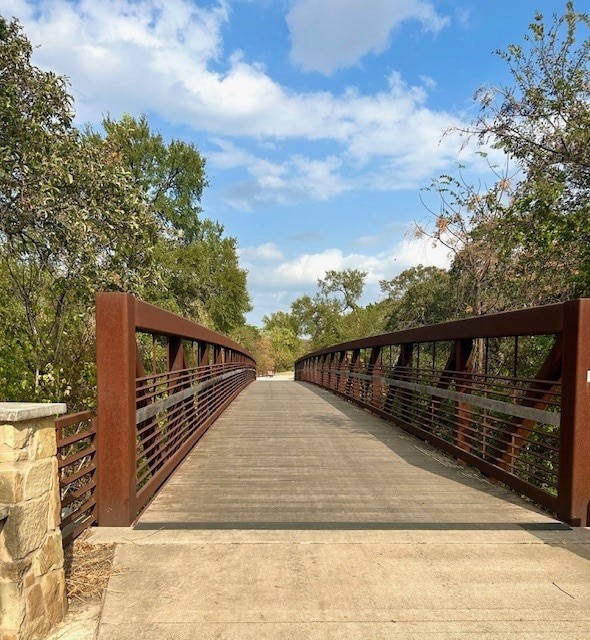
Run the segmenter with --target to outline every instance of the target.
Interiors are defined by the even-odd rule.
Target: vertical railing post
[[[327,381],[326,383],[328,388],[332,390],[334,389],[334,383],[336,379],[334,372],[335,361],[336,355],[335,353],[331,353],[326,355],[327,377]]]
[[[471,374],[473,362],[473,340],[467,339],[465,340],[457,340],[455,343],[455,391],[462,393],[471,393]],[[470,452],[473,438],[470,433],[469,419],[471,412],[471,408],[469,404],[458,401],[456,404],[457,428],[455,436],[455,443],[457,447],[465,451]]]
[[[372,407],[380,410],[382,405],[382,394],[381,371],[381,347],[373,347],[371,350],[368,374],[371,376],[371,388],[370,403]]]
[[[398,359],[394,369],[394,378],[404,381],[409,382],[413,381],[407,371],[412,365],[414,354],[414,343],[404,343],[400,345],[400,351]],[[399,391],[400,404],[399,402],[399,415],[401,419],[411,423],[413,416],[414,392],[410,390],[401,388]],[[392,406],[399,388],[395,388],[391,402]]]
[[[97,451],[98,495],[98,521],[101,526],[130,526],[136,515],[136,383],[135,300],[132,295],[123,293],[98,293],[96,297],[96,337],[98,424]]]
[[[562,406],[560,426],[560,443],[558,489],[558,517],[575,526],[590,526],[589,508],[590,504],[590,343],[590,299],[572,301],[564,303],[562,387]]]
[[[183,342],[181,338],[177,336],[169,336],[167,343],[167,365],[169,374],[168,391],[169,396],[191,386],[191,383],[187,376],[179,373],[186,368],[186,355]],[[178,441],[177,449],[181,446],[183,440],[188,437],[188,433],[196,417],[194,406],[194,398],[190,396],[179,402],[176,409],[171,411],[170,418],[180,420],[183,425],[182,434]],[[184,420],[180,419],[184,414]],[[157,457],[160,458],[160,452]]]
[[[199,379],[204,379],[208,377],[208,369],[203,369],[209,366],[209,347],[208,343],[200,342],[198,344],[198,359],[199,375]]]
[[[352,383],[350,389],[350,394],[353,399],[358,400],[360,397],[360,379],[357,377],[360,372],[360,356],[361,352],[360,349],[354,349],[353,352],[350,367],[350,371],[353,376],[349,379]]]
[[[337,390],[339,393],[343,393],[345,391],[346,379],[346,361],[347,351],[341,351],[339,355],[338,367]]]

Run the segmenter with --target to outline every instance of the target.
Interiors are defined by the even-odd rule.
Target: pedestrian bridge
[[[392,527],[413,524],[511,522],[503,514],[481,519],[490,502],[473,488],[485,483],[488,495],[502,496],[505,514],[519,495],[571,526],[589,526],[590,512],[590,300],[581,300],[368,337],[308,354],[295,363],[295,381],[290,384],[257,381],[253,356],[228,338],[124,294],[112,293],[97,296],[98,419],[86,413],[58,419],[64,531],[73,537],[88,526],[146,526],[151,522],[169,528],[173,525],[155,517],[153,509],[165,499],[157,494],[163,485],[192,487],[185,498],[170,501],[179,511],[173,522],[228,528],[238,521],[241,527],[279,526]],[[218,418],[233,419],[233,427],[215,427],[217,447],[209,455],[200,444],[191,456],[195,475],[185,482],[181,473],[169,478]],[[441,474],[427,470],[433,462],[447,466],[471,491],[464,495]],[[447,489],[462,509],[443,498]]]
[[[116,572],[109,583],[98,634],[99,640],[171,640],[195,638],[315,640],[341,638],[347,640],[497,638],[570,639],[587,637],[590,621],[590,530],[566,526],[505,487],[498,485],[411,435],[327,391],[303,382],[257,379],[245,389],[205,435],[131,527],[95,528],[93,538],[97,542],[116,542]]]
[[[99,294],[97,304],[98,421],[87,413],[58,420],[64,532],[73,537],[92,523],[94,540],[116,542],[116,573],[110,580],[100,624],[98,640],[210,638],[262,639],[509,638],[586,638],[590,627],[590,391],[590,301],[584,300],[370,337],[310,353],[295,364],[295,381],[256,379],[252,356],[233,341],[123,294]]]

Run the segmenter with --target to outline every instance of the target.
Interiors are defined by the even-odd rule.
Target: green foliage
[[[460,167],[457,176],[440,176],[426,191],[436,196],[436,204],[427,206],[432,218],[428,225],[417,225],[418,233],[427,235],[450,250],[453,259],[450,275],[452,285],[450,291],[460,317],[562,301],[590,294],[590,167],[587,151],[590,143],[590,22],[588,15],[574,11],[573,3],[567,3],[564,16],[556,16],[548,27],[541,14],[536,15],[521,45],[511,45],[506,52],[499,52],[512,74],[513,84],[504,88],[484,87],[475,94],[481,105],[479,117],[463,132],[484,144],[490,143],[505,152],[514,168],[512,176],[490,165],[490,186],[472,185],[464,179]]]
[[[309,346],[312,351],[341,341],[342,332],[341,325],[342,320],[340,303],[334,299],[327,299],[317,294],[313,298],[307,295],[297,298],[291,305],[291,312],[299,327],[299,335],[309,338]]]
[[[490,238],[502,248],[509,272],[506,290],[508,305],[539,304],[590,294],[590,164],[587,151],[590,144],[590,17],[574,10],[573,2],[568,2],[564,13],[547,26],[541,13],[536,15],[522,44],[510,46],[506,52],[498,52],[512,73],[513,85],[501,88],[482,88],[477,94],[481,107],[481,114],[468,132],[483,142],[488,140],[505,151],[518,165],[520,179],[514,190],[511,204],[504,217],[501,233]]]
[[[369,316],[374,319],[375,309],[367,312],[359,306],[358,301],[362,294],[367,273],[359,270],[347,269],[340,271],[330,270],[326,272],[324,279],[318,279],[318,291],[313,298],[306,294],[298,298],[291,304],[291,314],[297,326],[298,335],[309,339],[309,347],[313,350],[347,340],[362,337],[363,331],[370,326]],[[371,332],[376,328],[373,324]]]
[[[104,140],[113,153],[129,170],[144,196],[152,212],[159,220],[168,234],[188,243],[198,241],[200,234],[200,226],[199,215],[202,211],[200,204],[203,190],[207,185],[205,173],[205,160],[194,145],[185,141],[175,140],[166,143],[160,134],[152,132],[145,114],[138,119],[125,114],[119,121],[113,120],[109,115],[103,120]],[[88,127],[84,137],[99,143],[103,141],[101,136]]]
[[[451,281],[448,271],[434,267],[425,267],[420,265],[406,270],[392,280],[380,282],[381,290],[387,294],[385,329],[392,331],[441,322],[451,319],[456,312],[455,305],[455,300],[451,294]]]
[[[11,303],[4,308],[11,312],[3,348],[11,349],[19,366],[18,370],[3,361],[5,397],[60,400],[72,395],[72,383],[85,377],[87,351],[92,341],[91,306],[95,290],[119,289],[141,292],[143,278],[156,279],[152,248],[158,229],[128,171],[103,144],[88,144],[71,124],[71,102],[64,80],[33,66],[30,61],[31,47],[17,22],[0,19],[0,123],[0,261]]]
[[[68,400],[71,409],[94,403],[94,340],[93,303],[96,290],[121,290],[131,292],[225,332],[244,323],[244,312],[250,309],[246,283],[246,272],[239,268],[235,239],[224,237],[222,225],[200,218],[200,198],[207,183],[204,171],[205,161],[193,145],[180,141],[165,142],[160,135],[151,131],[146,118],[104,119],[104,137],[88,128],[82,133],[72,125],[72,100],[65,80],[31,65],[32,48],[17,21],[8,22],[0,17],[0,260],[2,321],[0,325],[0,396],[5,400]]]
[[[306,350],[304,342],[298,332],[298,323],[294,315],[279,311],[263,318],[262,337],[266,348],[265,359],[267,363],[264,369],[276,371],[287,371],[293,369],[294,363]]]
[[[341,298],[338,298],[342,313],[348,310],[355,311],[358,307],[358,301],[362,294],[364,288],[364,284],[367,272],[354,269],[346,269],[342,271],[328,270],[325,274],[324,279],[318,279],[318,286],[320,290],[320,295],[327,300],[331,294],[340,294]]]
[[[160,282],[146,283],[145,296],[148,300],[222,332],[227,332],[244,323],[244,313],[250,310],[245,271],[239,267],[235,238],[224,237],[222,225],[200,217],[202,211],[200,202],[203,190],[207,185],[205,173],[205,160],[193,144],[178,140],[166,143],[160,134],[152,132],[145,115],[138,119],[126,114],[119,122],[108,117],[103,120],[104,137],[90,129],[86,130],[85,137],[94,144],[105,144],[117,159],[127,167],[140,191],[151,214],[160,224],[162,229],[155,246],[155,259],[159,267]]]

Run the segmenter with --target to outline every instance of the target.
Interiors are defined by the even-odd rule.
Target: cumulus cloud
[[[225,139],[217,138],[213,140],[219,149],[207,153],[208,161],[212,166],[226,169],[243,167],[252,179],[234,184],[224,192],[225,202],[239,209],[252,210],[254,205],[275,204],[294,204],[311,198],[323,202],[352,188],[350,181],[342,175],[343,160],[333,155],[322,158],[310,158],[298,154],[285,156],[281,162],[272,162],[246,150]]]
[[[140,113],[149,105],[150,109],[169,121],[223,135],[336,141],[360,159],[367,154],[370,142],[362,142],[368,134],[374,141],[384,137],[376,153],[397,154],[408,146],[426,120],[440,132],[454,121],[448,114],[430,111],[424,106],[427,94],[424,87],[406,86],[398,74],[391,74],[384,89],[372,95],[361,95],[353,87],[338,95],[327,91],[294,92],[272,79],[261,64],[247,62],[240,53],[223,51],[221,29],[230,18],[225,2],[203,9],[188,0],[110,0],[99,3],[88,0],[72,3],[62,0],[38,4],[22,0],[0,0],[0,11],[19,15],[32,42],[42,46],[34,51],[36,63],[70,77],[81,119],[95,121],[106,111]]]
[[[34,63],[70,77],[79,122],[98,123],[106,112],[117,118],[123,113],[139,114],[148,110],[160,118],[213,136],[217,148],[207,154],[209,166],[225,169],[242,168],[248,173],[224,193],[224,200],[240,210],[312,200],[325,201],[351,191],[366,189],[391,190],[419,186],[460,159],[466,165],[475,158],[471,147],[459,151],[460,142],[452,137],[441,139],[443,130],[462,123],[453,114],[427,107],[432,81],[425,77],[420,85],[408,85],[398,72],[390,72],[381,89],[367,95],[352,87],[342,91],[296,91],[276,81],[258,61],[248,61],[241,52],[224,50],[223,29],[232,18],[227,0],[213,0],[205,6],[189,0],[94,0],[35,2],[28,0],[0,0],[0,12],[19,16],[32,43],[42,45],[34,51]],[[414,19],[434,33],[447,23],[426,0],[316,0],[318,29],[324,28],[338,6],[339,19],[331,26],[336,33],[348,23],[357,26],[356,15],[361,7],[364,37],[386,25],[388,34],[402,20]],[[294,0],[289,15],[293,35],[302,33],[303,16],[312,9],[312,0]],[[290,141],[309,144],[290,155],[281,148]],[[259,154],[250,152],[235,140],[257,142]],[[316,148],[328,144],[331,151],[317,156]]]
[[[358,269],[367,272],[366,284],[377,284],[379,280],[392,278],[408,268],[419,264],[446,268],[450,267],[450,258],[448,249],[426,237],[414,237],[409,231],[402,241],[396,243],[386,250],[372,255],[360,252],[345,253],[340,248],[329,248],[317,253],[303,253],[293,258],[284,260],[278,247],[271,244],[243,250],[241,254],[249,260],[248,267],[252,281],[261,286],[278,287],[285,291],[307,289],[310,294],[319,279],[323,278],[327,270]],[[268,264],[270,256],[279,263]]]
[[[255,247],[246,247],[239,250],[240,257],[249,260],[277,261],[283,259],[283,254],[277,245],[273,243],[264,243]]]
[[[425,30],[436,33],[449,23],[449,19],[437,13],[432,2],[420,0],[319,0],[294,0],[287,16],[287,22],[290,30],[292,47],[291,60],[306,71],[318,71],[324,74],[329,74],[340,68],[353,65],[368,53],[378,54],[387,49],[392,31],[403,22],[410,19],[418,20]]]

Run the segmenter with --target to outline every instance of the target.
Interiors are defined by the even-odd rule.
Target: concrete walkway
[[[531,507],[506,490],[489,483],[388,424],[322,390],[290,381],[268,380],[253,383],[212,428],[132,529],[97,529],[95,540],[117,541],[116,564],[121,571],[110,580],[99,631],[99,640],[266,639],[497,638],[590,638],[590,530],[572,530]]]

